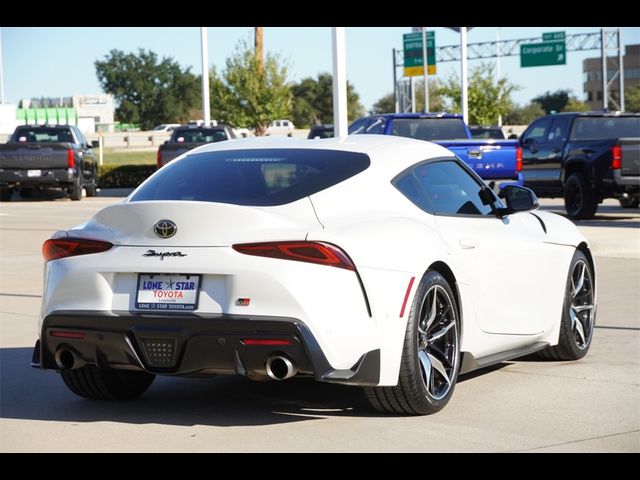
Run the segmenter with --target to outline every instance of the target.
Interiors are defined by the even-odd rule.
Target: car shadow
[[[36,189],[30,190],[31,193],[27,196],[23,196],[18,191],[14,191],[10,201],[13,202],[35,202],[59,200],[70,200],[69,194],[58,189],[48,188]]]

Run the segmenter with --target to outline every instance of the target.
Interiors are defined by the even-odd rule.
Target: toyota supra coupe
[[[595,265],[586,240],[568,219],[539,209],[535,195],[525,187],[509,186],[499,199],[472,170],[445,148],[431,143],[398,137],[369,135],[311,141],[283,138],[253,138],[206,145],[187,152],[149,177],[124,201],[104,208],[83,224],[54,234],[42,247],[46,264],[39,334],[31,365],[59,371],[65,384],[74,394],[91,399],[125,400],[145,393],[156,375],[211,376],[217,374],[240,374],[256,380],[281,380],[308,375],[318,381],[363,387],[374,409],[395,414],[431,414],[443,408],[451,397],[459,374],[535,352],[552,360],[574,360],[585,356],[591,344],[596,314]]]

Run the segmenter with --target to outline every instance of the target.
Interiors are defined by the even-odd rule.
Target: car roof
[[[384,117],[388,119],[404,119],[427,118],[463,118],[461,114],[442,112],[416,113],[412,113],[404,112],[402,113],[387,113],[376,115],[370,115],[362,118],[380,117]]]

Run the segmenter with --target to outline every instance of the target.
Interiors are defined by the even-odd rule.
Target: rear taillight
[[[516,146],[516,172],[521,172],[522,170],[522,149],[520,146]]]
[[[50,332],[50,336],[61,338],[75,339],[80,340],[84,340],[86,336],[87,335],[83,332],[76,332],[68,331],[54,330]]]
[[[50,239],[45,241],[42,247],[42,253],[46,262],[57,259],[73,256],[104,252],[108,250],[113,246],[111,243],[102,241],[82,239],[66,238],[68,239]]]
[[[243,254],[289,260],[299,261],[324,265],[355,271],[355,267],[347,255],[338,247],[327,243],[319,242],[297,241],[285,241],[283,242],[271,242],[233,245],[233,249]]]
[[[612,153],[611,168],[614,169],[621,169],[622,157],[622,150],[620,145],[617,145],[610,147],[611,155]]]
[[[249,346],[276,346],[293,345],[294,343],[293,339],[264,338],[245,338],[241,340],[241,344]]]
[[[75,167],[75,154],[73,149],[68,149],[67,152],[67,168],[72,169]]]
[[[161,154],[160,149],[158,149],[157,154],[157,168],[159,169],[163,166],[162,163]]]

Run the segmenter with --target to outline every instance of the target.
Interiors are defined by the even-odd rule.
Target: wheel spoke
[[[575,305],[571,307],[576,314],[579,313],[580,313],[586,310],[593,310],[594,306],[592,305]]]
[[[437,313],[437,291],[438,287],[434,286],[432,290],[433,294],[433,298],[432,302],[431,309],[429,312],[425,329],[425,331],[429,329],[430,326],[436,317]]]
[[[451,382],[444,366],[439,359],[430,353],[427,353],[427,355],[431,363],[431,364],[436,371],[440,373],[447,383],[447,385],[451,385]]]
[[[572,309],[569,310],[569,311],[573,326],[573,330],[575,330],[578,334],[583,345],[587,344],[586,343],[584,329],[579,317],[576,315]]]
[[[573,274],[572,277],[572,285],[576,285],[573,288],[572,293],[572,297],[575,297],[577,294],[582,288],[584,284],[585,274],[586,267],[584,263],[579,263],[578,265],[579,271],[578,278],[579,276],[577,286],[573,281]]]
[[[426,352],[421,349],[418,353],[418,357],[420,361],[424,382],[428,389],[430,389],[431,381],[431,373],[432,365],[428,357]]]
[[[442,328],[438,330],[434,333],[428,337],[428,342],[432,342],[440,338],[448,332],[455,324],[455,320],[451,319],[449,324]]]

